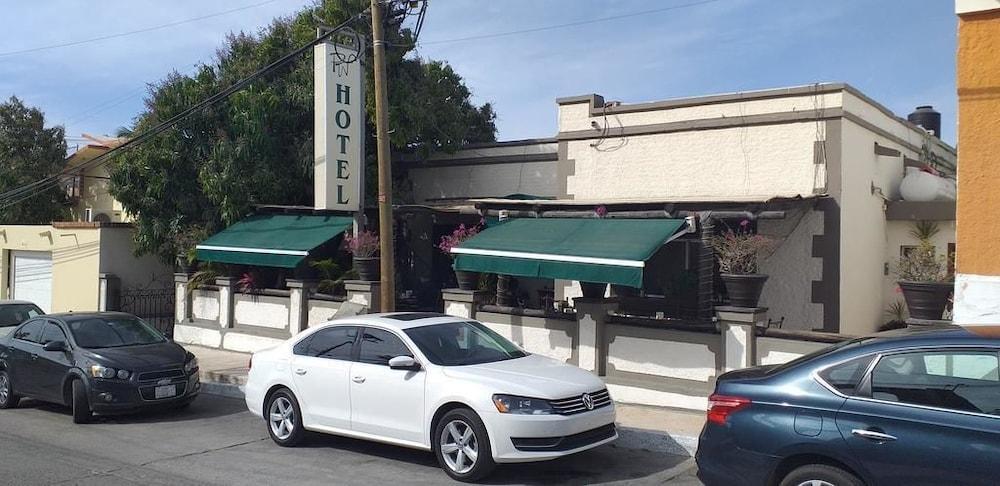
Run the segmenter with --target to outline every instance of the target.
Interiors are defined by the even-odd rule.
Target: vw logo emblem
[[[586,393],[582,395],[582,402],[584,406],[587,410],[593,410],[594,408],[594,404],[593,399],[590,394]]]

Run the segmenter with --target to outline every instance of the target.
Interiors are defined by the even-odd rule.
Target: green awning
[[[197,257],[200,261],[259,266],[293,268],[309,255],[310,251],[339,236],[354,224],[352,217],[302,214],[257,214],[242,220],[209,238],[197,246]]]
[[[644,264],[665,243],[685,233],[687,222],[682,219],[599,219],[521,218],[507,221],[494,227],[488,228],[453,249],[456,270],[501,274],[506,275],[610,283],[641,288]]]

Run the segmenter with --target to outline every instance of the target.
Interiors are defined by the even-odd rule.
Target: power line
[[[74,173],[88,170],[110,163],[111,157],[128,148],[136,146],[169,129],[185,118],[202,109],[215,104],[227,98],[234,93],[242,89],[258,78],[296,58],[317,44],[323,42],[331,36],[364,16],[370,9],[365,9],[342,23],[318,36],[312,41],[283,56],[225,89],[186,109],[154,127],[131,138],[120,145],[80,165],[7,192],[0,194],[0,209],[4,209],[42,193],[49,188],[58,186],[60,182]]]
[[[258,7],[278,1],[279,0],[267,0],[262,2],[202,16],[177,21],[165,24],[140,29],[73,41],[5,52],[0,52],[0,57],[10,56],[84,44],[159,30],[184,24],[221,16]]]

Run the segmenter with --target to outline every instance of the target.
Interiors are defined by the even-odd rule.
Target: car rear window
[[[859,384],[875,355],[868,355],[849,360],[845,362],[827,368],[818,373],[821,379],[844,395],[853,395],[857,390]]]

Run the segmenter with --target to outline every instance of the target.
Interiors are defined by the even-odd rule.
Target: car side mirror
[[[44,351],[67,351],[67,346],[64,341],[50,341],[43,346]]]
[[[390,359],[388,364],[391,369],[402,370],[408,370],[415,371],[420,369],[420,365],[416,362],[414,358],[409,356],[398,356]]]

